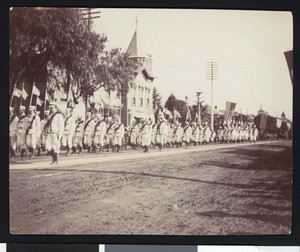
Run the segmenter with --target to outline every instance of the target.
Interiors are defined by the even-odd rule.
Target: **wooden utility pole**
[[[88,27],[89,31],[91,31],[92,19],[99,18],[100,18],[100,15],[97,15],[101,13],[100,11],[94,11],[97,9],[88,8],[84,8],[83,10],[82,8],[82,13],[83,19],[88,21]],[[87,108],[89,95],[87,94],[86,93],[85,109],[86,113],[84,114],[87,114]],[[95,15],[96,13],[96,16]]]
[[[211,61],[206,63],[206,78],[211,81],[211,130],[214,130],[214,117],[213,92],[213,81],[218,79],[218,63],[215,61],[211,60]]]

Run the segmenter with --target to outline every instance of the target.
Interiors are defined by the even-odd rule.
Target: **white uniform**
[[[167,143],[172,144],[174,143],[174,127],[171,123],[169,126],[168,132]]]
[[[167,137],[168,133],[168,128],[166,127],[168,127],[166,123],[162,121],[163,122],[159,122],[157,126],[156,133],[156,141],[157,143],[162,145],[166,144]]]
[[[41,120],[41,146],[44,147],[45,147],[46,143],[47,130],[45,128],[46,123],[49,119],[50,118]]]
[[[114,140],[113,138],[114,145],[117,145],[122,146],[123,139],[124,137],[125,129],[123,124],[115,124],[114,131]]]
[[[129,133],[130,131],[130,143],[134,145],[137,145],[138,141],[139,127],[140,126],[136,123],[137,124],[132,125],[132,128],[131,126]]]
[[[17,148],[24,149],[26,149],[26,133],[25,135],[27,124],[27,116],[25,115],[21,115],[23,116],[20,116],[18,124],[17,137]]]
[[[84,137],[83,142],[87,147],[91,147],[92,143],[93,135],[94,134],[95,122],[93,118],[89,118],[91,119],[88,119],[84,127]]]
[[[199,131],[200,131],[198,126],[193,126],[192,128],[191,141],[194,141],[192,142],[198,143],[199,139]]]
[[[9,134],[10,138],[10,144],[11,148],[15,151],[17,146],[17,138],[18,126],[18,122],[19,120],[17,116],[14,116],[10,118]]]
[[[186,142],[188,145],[190,142],[190,140],[192,132],[191,128],[188,124],[188,126],[185,126],[183,130],[183,142]]]
[[[58,112],[57,112],[50,116],[48,123],[46,123],[50,125],[47,128],[48,134],[47,132],[46,143],[46,149],[49,151],[53,150],[54,152],[58,154],[60,149],[60,143],[64,129],[64,119],[62,114]]]
[[[32,148],[33,150],[36,148],[37,136],[38,131],[37,128],[36,115],[31,115],[33,116],[28,116],[27,118],[26,133],[25,131],[26,137],[26,144],[28,148]]]
[[[114,144],[115,130],[115,123],[113,122],[111,122],[107,124],[106,137],[106,144],[108,144],[110,146]]]
[[[181,133],[182,129],[180,125],[175,125],[175,126],[173,130],[174,139],[174,143],[179,144],[177,143],[181,143],[182,138],[181,137]]]
[[[149,146],[150,144],[149,129],[149,125],[147,125],[146,123],[144,124],[140,127],[141,140],[141,144],[144,148],[144,146]]]
[[[204,130],[201,124],[199,127],[199,137],[198,141],[201,145],[203,142],[203,134]]]
[[[84,122],[83,121],[79,121],[81,122],[78,122],[75,128],[75,132],[73,138],[73,147],[78,147],[76,146],[82,147],[83,145],[84,126]]]
[[[258,130],[259,129],[255,128],[251,130],[250,140],[255,142],[257,140],[258,134]]]
[[[151,142],[154,146],[156,143],[156,138],[157,128],[157,124],[154,124],[152,125],[150,131],[151,129]]]
[[[207,125],[205,128],[204,126],[203,133],[203,141],[207,143],[210,141],[211,133],[211,131],[209,127]]]
[[[36,143],[37,147],[41,147],[41,132],[42,134],[41,130],[42,132],[41,121],[39,115],[36,115],[36,121],[35,119],[36,125]]]
[[[104,145],[104,139],[106,134],[107,126],[105,121],[98,121],[95,125],[94,135],[94,139],[93,140],[94,144],[98,146],[99,145],[103,147]]]
[[[73,138],[74,132],[75,134],[75,129],[76,125],[75,124],[75,120],[73,116],[71,115],[65,119],[64,125],[64,129],[62,137],[62,146],[66,146],[70,148],[72,147]]]

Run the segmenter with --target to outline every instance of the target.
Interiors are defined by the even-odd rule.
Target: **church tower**
[[[128,48],[126,52],[131,60],[134,60],[140,63],[140,65],[136,70],[136,74],[134,84],[130,89],[126,97],[122,97],[122,123],[126,126],[132,123],[133,119],[138,120],[142,118],[149,119],[154,117],[152,105],[153,81],[155,77],[153,76],[152,69],[152,59],[151,55],[147,54],[141,42],[137,25],[137,19],[136,21],[136,29],[130,42]]]

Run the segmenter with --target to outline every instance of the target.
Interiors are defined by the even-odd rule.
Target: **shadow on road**
[[[290,227],[291,219],[290,215],[278,215],[268,214],[270,215],[262,214],[248,214],[250,213],[244,214],[237,214],[229,213],[222,211],[209,211],[205,212],[201,212],[195,213],[198,215],[208,217],[218,217],[222,218],[226,217],[231,218],[241,218],[252,219],[258,221],[262,221],[275,224],[277,225],[279,224],[285,227]]]
[[[229,162],[225,160],[221,162],[212,160],[213,161],[208,161],[202,164],[216,166],[223,168],[250,170],[273,170],[271,171],[280,170],[287,170],[292,169],[292,147],[285,147],[283,150],[277,151],[280,146],[280,150],[284,146],[270,145],[272,146],[267,145],[263,145],[259,150],[255,149],[249,149],[245,148],[237,149],[232,149],[224,151],[223,153],[228,154],[233,154],[238,156],[242,160],[246,160],[244,159],[250,160],[250,163],[247,165]]]

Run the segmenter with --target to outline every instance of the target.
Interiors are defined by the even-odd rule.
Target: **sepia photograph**
[[[289,235],[292,229],[292,191],[293,171],[292,154],[293,132],[293,17],[291,12],[281,11],[189,9],[11,7],[9,11],[9,231],[14,235],[182,235],[190,236],[215,235]]]

